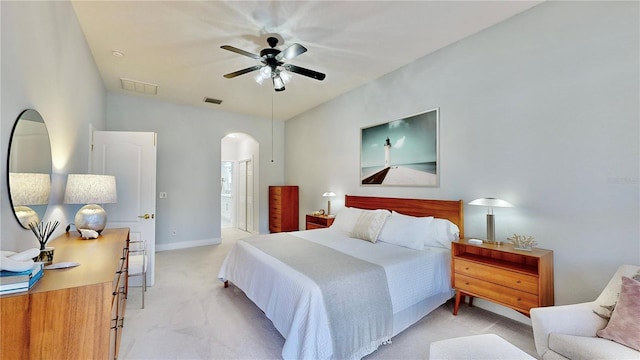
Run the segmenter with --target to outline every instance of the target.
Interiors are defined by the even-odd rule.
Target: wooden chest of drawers
[[[466,239],[462,239],[452,244],[452,260],[451,264],[452,286],[457,291],[454,311],[454,315],[457,313],[461,299],[465,296],[471,296],[470,305],[474,297],[479,297],[511,308],[528,316],[532,307],[550,306],[554,304],[553,255],[551,250],[535,248],[531,251],[514,250],[513,244],[470,244]]]
[[[296,231],[299,229],[299,211],[298,186],[269,186],[269,229],[271,233],[279,232]]]
[[[42,280],[27,292],[0,296],[0,318],[3,331],[0,340],[0,359],[117,359],[126,303],[129,228],[104,229],[98,240],[81,240],[77,232],[66,233],[47,244],[55,248],[54,263],[70,261],[81,263],[77,267],[58,270],[46,270]]]

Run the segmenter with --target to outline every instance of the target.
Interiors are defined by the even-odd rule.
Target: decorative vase
[[[47,265],[51,264],[53,261],[55,247],[47,247],[43,250],[40,250],[40,254],[37,258],[39,262],[40,261]]]

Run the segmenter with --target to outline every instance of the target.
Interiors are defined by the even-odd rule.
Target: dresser
[[[452,242],[451,265],[452,287],[456,289],[456,297],[453,314],[457,314],[461,300],[466,296],[470,296],[470,305],[475,296],[513,309],[527,316],[532,307],[553,306],[554,300],[553,251],[539,248],[535,248],[531,251],[515,250],[512,244],[470,244],[467,239],[461,239],[456,242]]]
[[[298,186],[269,186],[269,229],[271,233],[293,231],[299,230],[299,193]]]
[[[2,332],[0,337],[1,359],[117,359],[126,305],[129,228],[104,229],[98,239],[82,240],[76,231],[66,233],[46,244],[55,248],[53,263],[66,262],[79,262],[79,266],[71,268],[45,271],[43,278],[28,292],[0,296],[0,317]]]

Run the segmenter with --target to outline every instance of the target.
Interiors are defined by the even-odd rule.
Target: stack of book
[[[42,277],[44,273],[44,264],[41,262],[36,262],[32,268],[32,269],[20,272],[13,272],[4,270],[0,271],[0,295],[8,294],[27,291],[37,283]]]

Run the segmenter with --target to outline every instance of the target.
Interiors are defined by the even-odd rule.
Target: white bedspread
[[[331,359],[333,346],[331,339],[324,302],[318,288],[310,279],[274,258],[264,253],[243,241],[239,240],[226,257],[220,270],[218,277],[223,281],[229,280],[239,288],[263,311],[286,340],[282,352],[283,359]],[[350,255],[382,266],[387,276],[394,315],[419,303],[432,296],[446,300],[451,293],[450,282],[450,253],[448,249],[427,247],[422,252],[380,242],[374,244],[363,240],[353,239],[328,228],[309,231],[294,232],[289,234],[325,245]],[[394,336],[403,329],[394,329]],[[419,320],[421,316],[413,320]]]

